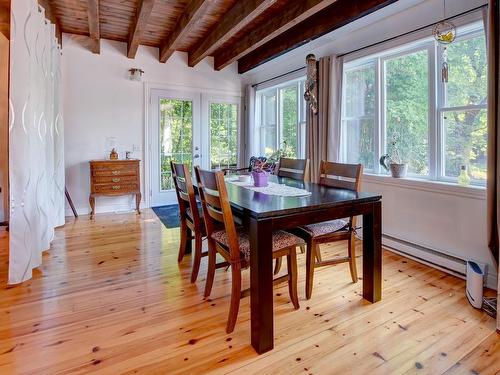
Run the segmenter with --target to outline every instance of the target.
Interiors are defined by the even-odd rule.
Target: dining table
[[[306,182],[270,175],[269,182],[308,191],[302,196],[282,196],[275,194],[268,194],[234,183],[226,183],[229,198],[233,212],[237,215],[248,230],[250,239],[250,294],[251,316],[251,344],[258,354],[272,350],[274,345],[272,232],[274,231],[291,229],[299,226],[355,216],[362,215],[363,262],[362,293],[364,299],[372,303],[380,301],[382,287],[381,282],[382,264],[381,241],[381,195],[367,192],[357,192],[350,190],[330,187],[310,182]]]

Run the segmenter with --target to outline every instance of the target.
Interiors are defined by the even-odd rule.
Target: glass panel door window
[[[238,105],[234,103],[223,103],[211,102],[209,110],[210,112],[210,169],[219,169],[237,166],[238,158]]]
[[[171,175],[170,161],[185,163],[191,169],[200,162],[201,135],[200,106],[201,97],[199,93],[195,93],[169,90],[152,89],[151,94],[149,114],[149,163],[150,203],[152,207],[178,203]]]
[[[193,105],[192,101],[179,99],[160,99],[160,126],[159,131],[161,164],[159,173],[161,177],[160,184],[161,191],[165,191],[174,189],[170,164],[171,161],[188,164],[190,171],[192,168],[192,143],[193,121],[193,115],[192,111]]]

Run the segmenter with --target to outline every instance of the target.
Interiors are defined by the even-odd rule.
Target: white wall
[[[384,244],[460,273],[465,272],[465,268],[456,258],[463,260],[471,259],[487,265],[488,270],[487,283],[489,287],[495,288],[497,277],[492,256],[487,246],[485,190],[464,189],[457,186],[451,187],[430,183],[421,183],[405,180],[398,181],[389,177],[375,177],[365,176],[363,190],[381,193],[383,197],[383,234],[405,241],[396,242],[384,237]],[[305,56],[313,52],[317,57],[335,54],[342,54],[428,25],[440,20],[443,14],[443,0],[401,0],[385,8],[283,55],[245,74],[245,83],[256,83],[304,66]],[[458,14],[486,3],[486,0],[447,0],[447,17]],[[417,246],[409,246],[405,242],[411,243]]]
[[[126,58],[126,43],[101,40],[101,55],[93,54],[80,44],[83,38],[64,34],[63,39],[63,83],[65,128],[66,184],[78,212],[83,215],[89,212],[88,198],[89,194],[89,159],[103,159],[106,155],[106,137],[116,137],[120,156],[123,157],[126,150],[132,150],[135,144],[139,149],[132,156],[144,160],[144,83],[129,81],[128,76],[128,69],[136,67],[144,70],[143,82],[163,85],[167,88],[183,87],[242,93],[241,77],[237,73],[234,65],[219,72],[213,71],[213,61],[207,58],[194,68],[187,67],[187,54],[176,52],[166,64],[158,63],[158,49],[149,47],[140,46],[135,60]],[[127,210],[133,208],[133,197],[119,197],[115,198],[99,197],[96,202],[97,212]],[[144,178],[141,184],[144,190]],[[67,208],[67,215],[71,214]]]

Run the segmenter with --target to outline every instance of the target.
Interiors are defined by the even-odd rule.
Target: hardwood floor
[[[91,372],[106,374],[136,373],[155,374],[392,374],[411,373],[434,374],[492,374],[500,372],[500,336],[495,331],[495,320],[472,308],[464,298],[464,281],[386,251],[384,257],[382,302],[374,304],[365,303],[360,296],[361,283],[351,284],[348,264],[316,269],[314,297],[307,302],[304,297],[305,254],[299,254],[299,288],[300,310],[294,311],[285,284],[275,289],[275,349],[259,357],[250,346],[249,298],[243,298],[235,331],[227,336],[225,329],[231,285],[228,272],[217,270],[211,299],[202,300],[207,259],[203,259],[197,284],[190,284],[190,256],[178,266],[177,255],[179,234],[177,229],[165,229],[151,210],[144,210],[140,217],[134,213],[99,215],[91,222],[88,217],[70,218],[64,228],[58,230],[51,250],[45,254],[43,265],[31,281],[16,287],[6,288],[7,264],[7,237],[3,231],[0,235],[0,276],[3,287],[0,291],[0,374],[77,374]],[[326,256],[345,252],[345,244],[324,247]],[[248,287],[249,272],[245,270],[243,288]],[[358,271],[363,262],[358,257]]]

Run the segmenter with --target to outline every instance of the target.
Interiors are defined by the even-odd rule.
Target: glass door
[[[199,165],[201,160],[200,125],[199,113],[200,101],[200,95],[195,93],[165,90],[151,90],[151,125],[150,140],[151,162],[151,207],[178,203],[176,196],[171,175],[170,161],[188,164],[192,171],[193,165]]]
[[[202,166],[212,169],[234,168],[238,165],[239,147],[240,103],[242,98],[234,97],[225,97],[211,96],[203,95],[203,116],[202,123],[209,125],[203,128],[209,131],[203,131],[202,138],[204,141],[204,149],[209,150],[207,164]]]

